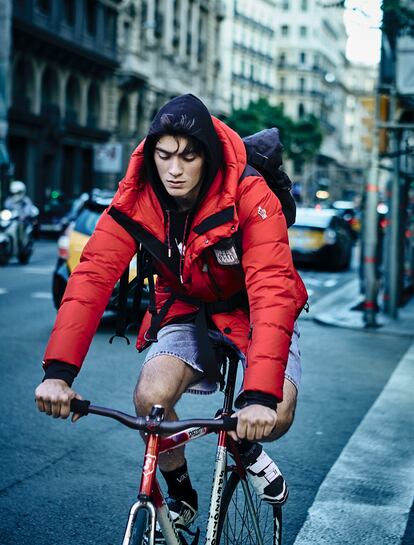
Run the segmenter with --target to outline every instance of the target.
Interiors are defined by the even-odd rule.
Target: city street
[[[82,419],[76,424],[50,418],[36,411],[33,391],[42,378],[41,359],[55,316],[51,295],[51,277],[56,257],[56,242],[38,241],[30,264],[23,266],[13,263],[0,270],[1,381],[0,518],[0,543],[6,545],[77,545],[90,544],[115,545],[120,543],[129,507],[136,497],[143,449],[138,434],[114,422],[92,416]],[[386,405],[374,404],[381,394],[391,395],[385,386],[412,343],[414,338],[328,327],[314,323],[311,316],[301,320],[301,345],[303,364],[303,381],[294,425],[288,434],[276,444],[267,445],[266,449],[282,469],[290,488],[290,497],[284,510],[284,544],[370,544],[370,530],[380,525],[382,513],[391,512],[390,533],[374,543],[381,544],[414,543],[414,529],[412,513],[406,530],[405,525],[412,504],[404,505],[410,467],[399,466],[399,458],[409,460],[407,445],[412,431],[390,426],[387,430],[386,443],[393,445],[393,458],[381,467],[370,462],[367,445],[360,437],[367,429],[374,437],[383,434],[375,415],[400,410],[395,398],[387,397]],[[97,404],[133,413],[132,392],[143,356],[131,346],[120,340],[107,344],[114,327],[113,320],[106,319],[99,328],[75,387],[81,395]],[[189,467],[201,500],[201,513],[208,503],[215,436],[192,442],[188,448]],[[311,308],[357,275],[355,262],[353,268],[343,273],[304,271],[302,275],[310,293]],[[349,529],[349,537],[318,539],[304,525],[311,507],[314,519],[320,517],[323,501],[331,515],[337,507]],[[181,417],[212,416],[220,405],[221,393],[209,397],[185,396],[178,410]],[[364,505],[363,518],[347,510],[347,505]],[[349,464],[353,454],[358,457],[358,468]],[[335,536],[334,515],[327,523]],[[376,481],[372,483],[370,470],[374,464]],[[356,487],[349,491],[351,473]],[[343,452],[349,467],[343,469]],[[204,518],[201,514],[199,521],[202,528]]]

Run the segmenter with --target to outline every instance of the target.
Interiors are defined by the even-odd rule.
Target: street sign
[[[116,174],[122,172],[122,145],[119,143],[107,143],[105,144],[96,144],[94,147],[94,171],[102,173]]]

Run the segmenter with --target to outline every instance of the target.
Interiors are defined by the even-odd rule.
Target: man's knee
[[[151,360],[143,367],[134,392],[134,402],[138,415],[144,415],[148,414],[154,405],[162,405],[167,411],[173,407],[175,403],[176,390],[171,384],[171,388],[167,388],[167,386],[163,380],[159,378],[162,373],[156,372],[157,362]]]
[[[182,361],[174,357],[167,355],[161,355],[153,358],[146,363],[142,369],[134,394],[134,403],[138,414],[142,415],[147,414],[155,404],[161,405],[165,408],[167,413],[172,409],[189,383],[195,380],[196,376],[195,371],[190,368]]]

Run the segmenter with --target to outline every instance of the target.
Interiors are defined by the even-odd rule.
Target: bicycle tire
[[[217,543],[221,545],[257,545],[258,541],[255,532],[252,518],[246,504],[245,495],[239,475],[235,472],[231,471],[224,488],[218,526]],[[263,545],[281,545],[282,541],[282,509],[280,505],[272,505],[263,501],[252,491],[252,499],[254,508],[263,540]]]
[[[146,510],[140,509],[137,514],[137,516],[135,521],[131,538],[130,545],[144,545],[149,541],[146,539],[146,535],[148,527],[148,514]]]

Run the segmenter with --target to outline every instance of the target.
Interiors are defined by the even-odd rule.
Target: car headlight
[[[324,231],[324,239],[325,243],[331,245],[336,243],[337,237],[336,231],[330,228],[329,228]]]
[[[5,209],[0,212],[0,219],[3,221],[10,221],[12,217],[12,212],[9,210],[7,209]]]

